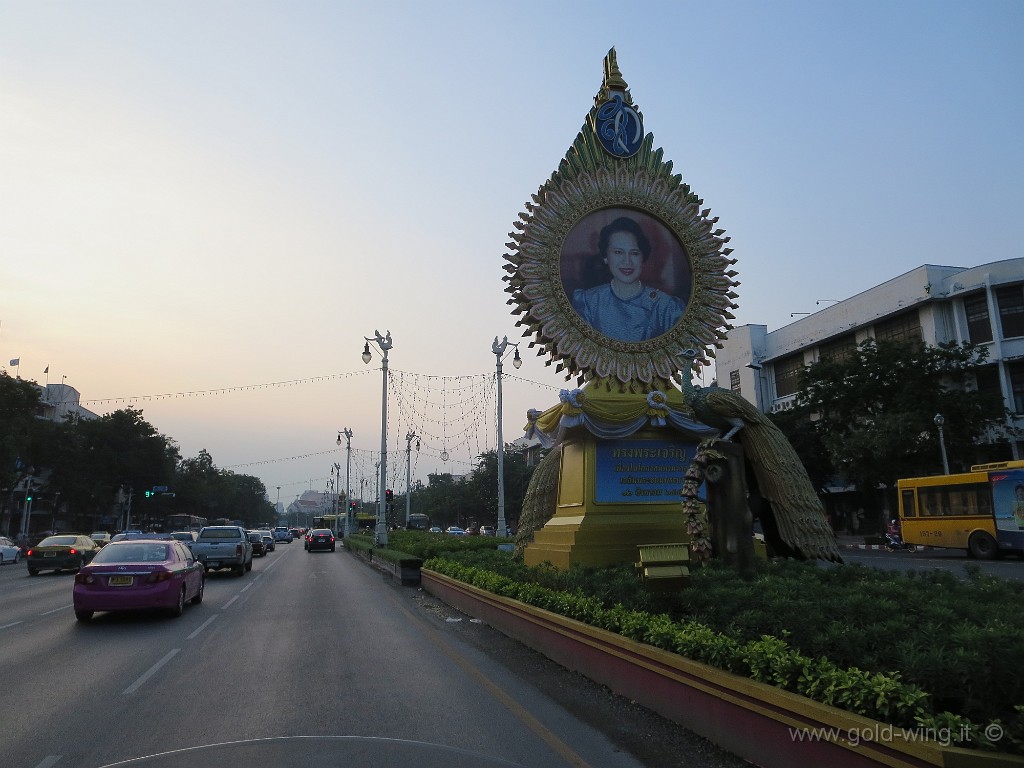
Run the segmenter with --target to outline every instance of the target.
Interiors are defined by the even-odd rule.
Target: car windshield
[[[132,542],[128,543],[114,542],[98,552],[92,563],[160,562],[166,561],[169,555],[168,546],[164,544],[143,542]]]
[[[51,536],[40,542],[39,546],[71,546],[76,544],[78,540],[78,536]]]

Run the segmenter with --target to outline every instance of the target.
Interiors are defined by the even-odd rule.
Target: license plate
[[[44,557],[50,558],[51,557],[56,557],[58,553],[54,552],[46,552],[45,554],[44,552]]]
[[[133,577],[124,575],[114,575],[109,577],[108,584],[111,586],[130,586],[133,582]]]

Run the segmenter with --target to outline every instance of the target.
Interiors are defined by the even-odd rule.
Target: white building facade
[[[898,341],[917,338],[932,346],[949,342],[968,342],[989,348],[988,364],[978,373],[976,383],[979,390],[999,392],[1012,416],[1008,426],[1024,429],[1024,257],[995,262],[971,268],[924,265],[852,297],[839,301],[772,332],[762,325],[746,325],[732,329],[716,356],[717,385],[734,390],[766,413],[793,407],[799,371],[823,357],[839,355],[868,338]],[[1017,440],[1010,443],[1011,459],[1024,459],[1024,442]]]

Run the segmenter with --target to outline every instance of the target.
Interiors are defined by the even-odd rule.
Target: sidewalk
[[[879,544],[865,545],[865,536],[857,534],[847,534],[836,534],[836,540],[840,549],[884,550],[884,545]]]
[[[835,534],[837,543],[840,549],[877,550],[884,550],[885,546],[881,544],[865,544],[865,535],[856,534]],[[917,551],[923,551],[932,548],[924,545],[917,545]]]

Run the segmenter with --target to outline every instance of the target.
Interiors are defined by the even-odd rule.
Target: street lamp
[[[944,472],[944,474],[950,475],[944,438],[943,425],[944,427],[945,420],[943,414],[937,413],[932,420],[938,429],[939,440]]]
[[[347,461],[346,468],[345,513],[343,536],[346,540],[349,536],[349,516],[351,504],[350,499],[350,484],[351,446],[351,440],[353,433],[347,426],[343,431],[338,433],[337,443],[340,447],[342,435],[346,438]]]
[[[387,418],[388,351],[392,348],[392,338],[389,330],[384,337],[375,329],[375,338],[364,337],[365,341],[364,349],[361,357],[364,363],[368,364],[372,358],[369,345],[372,340],[382,353],[382,414],[379,485],[378,502],[378,512],[375,533],[375,546],[386,546],[388,542],[385,510],[383,492],[386,482]]]
[[[406,489],[406,511],[405,520],[407,530],[409,525],[411,506],[411,490],[410,486],[411,480],[410,460],[411,452],[411,444],[413,439],[417,439],[417,451],[420,446],[418,436],[411,431],[406,434],[407,444],[407,448],[406,452],[407,456]]]
[[[510,343],[506,335],[501,342],[495,336],[492,346],[492,352],[496,358],[497,398],[497,462],[498,486],[498,498],[497,535],[504,536],[508,533],[505,517],[504,475],[504,448],[502,428],[502,360]],[[517,343],[512,343],[515,349],[513,364],[516,369],[520,368],[522,364]]]
[[[336,536],[340,536],[342,532],[342,527],[339,520],[340,508],[340,465],[336,461],[333,465],[332,470],[336,479],[334,499],[335,530],[334,532]]]

